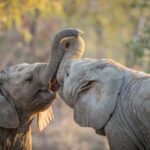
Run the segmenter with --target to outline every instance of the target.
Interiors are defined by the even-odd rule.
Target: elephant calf
[[[31,137],[31,123],[37,114],[38,116],[38,125],[40,130],[47,126],[48,122],[53,118],[52,111],[50,106],[55,97],[55,93],[49,90],[49,81],[53,82],[55,79],[55,73],[63,55],[65,51],[60,51],[60,41],[64,38],[70,36],[74,36],[74,37],[78,36],[79,32],[80,31],[70,29],[59,32],[55,37],[52,44],[52,55],[51,62],[48,64],[37,63],[33,64],[21,64],[14,66],[8,67],[1,71],[0,72],[0,150],[32,150]]]
[[[63,43],[67,49],[59,67],[57,75],[57,79],[61,87],[59,89],[59,94],[62,98],[69,106],[73,108],[74,114],[74,119],[80,126],[87,127],[91,127],[95,130],[97,134],[106,135],[110,146],[110,150],[150,150],[150,75],[145,73],[129,69],[112,60],[103,59],[99,60],[89,59],[80,59],[83,53],[84,49],[84,43],[82,38],[72,38],[74,37],[66,39]]]
[[[36,63],[34,64],[21,64],[14,66],[8,67],[0,72],[0,150],[31,150],[31,123],[34,117],[38,114],[38,121],[39,129],[45,127],[52,118],[52,112],[50,106],[52,102],[55,97],[55,93],[48,90],[48,79],[42,79],[47,74],[46,69],[48,66],[47,64],[40,64]]]

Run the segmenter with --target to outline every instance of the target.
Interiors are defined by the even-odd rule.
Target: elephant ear
[[[110,65],[110,66],[103,67],[103,69],[99,69],[92,71],[89,72],[88,75],[91,74],[91,79],[88,80],[86,84],[84,84],[83,89],[84,90],[79,93],[75,106],[74,104],[74,118],[77,123],[81,126],[87,127],[91,127],[95,129],[102,129],[106,125],[112,114],[115,109],[117,103],[118,97],[123,81],[123,76],[122,72],[119,68]],[[82,78],[87,78],[86,76]]]
[[[51,107],[47,108],[47,109],[43,111],[38,113],[37,118],[37,122],[39,130],[41,131],[45,128],[46,128],[50,121],[52,121],[54,119],[52,107]]]
[[[18,127],[19,123],[19,119],[17,113],[15,109],[4,96],[0,94],[0,127],[13,129],[14,128]]]

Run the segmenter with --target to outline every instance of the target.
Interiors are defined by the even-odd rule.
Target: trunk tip
[[[78,37],[80,35],[84,33],[84,32],[78,29],[74,28],[68,28],[63,30],[62,30],[56,34],[57,36],[58,34],[59,38],[63,38],[67,37],[72,36]]]
[[[78,37],[79,35],[85,33],[81,30],[76,28],[69,28],[64,30],[65,32],[65,30],[69,32],[73,32],[77,34]]]

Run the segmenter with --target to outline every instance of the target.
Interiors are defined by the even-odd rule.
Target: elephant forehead
[[[23,63],[24,64],[19,64],[14,66],[10,66],[1,71],[1,73],[12,73],[18,71],[20,71],[27,67],[29,64]]]
[[[73,69],[77,68],[83,70],[83,69],[87,69],[88,65],[90,65],[91,66],[94,62],[95,64],[95,61],[91,59],[86,60],[88,59],[83,59],[81,60],[76,60],[71,62],[71,69]]]
[[[90,69],[94,70],[98,69],[102,70],[101,69],[106,67],[110,65],[112,66],[112,64],[107,60],[108,61],[104,60],[101,60],[91,59],[83,58],[85,59],[76,60],[72,60],[70,63],[70,73],[74,72],[74,74],[78,73],[77,74],[85,71],[88,72],[86,71],[90,71]]]
[[[37,75],[39,75],[39,73],[40,73],[42,69],[41,69],[43,66],[43,64],[36,63],[32,64],[22,63],[23,64],[13,65],[15,66],[10,66],[1,71],[1,75],[2,73],[5,77],[5,78],[9,79],[11,78],[15,79],[14,78],[18,79],[18,81],[19,83],[19,79],[23,78],[30,73],[34,72],[32,73],[36,72]]]
[[[40,72],[42,67],[44,67],[42,66],[46,64],[39,63],[29,64],[23,63],[25,64],[19,64],[15,66],[12,66],[9,70],[9,72],[16,73],[17,72],[22,73],[26,73],[34,71],[36,72]]]
[[[78,60],[76,61],[72,61],[70,65],[70,75],[75,76],[84,76],[95,63],[95,60],[94,62],[89,60]]]

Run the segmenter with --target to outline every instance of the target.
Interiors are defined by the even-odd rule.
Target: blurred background
[[[25,62],[29,63],[40,62],[48,62],[50,57],[50,51],[51,43],[55,33],[65,28],[77,28],[84,31],[83,37],[86,44],[86,49],[83,57],[97,58],[95,59],[108,58],[113,59],[131,68],[147,72],[148,74],[150,71],[150,0],[79,0],[0,0],[0,69],[12,65]],[[96,135],[93,130],[79,127],[73,120],[73,112],[61,99],[56,99],[53,105],[55,119],[44,131],[39,132],[36,126],[36,120],[33,124],[33,150],[108,150],[108,145],[105,137]]]

